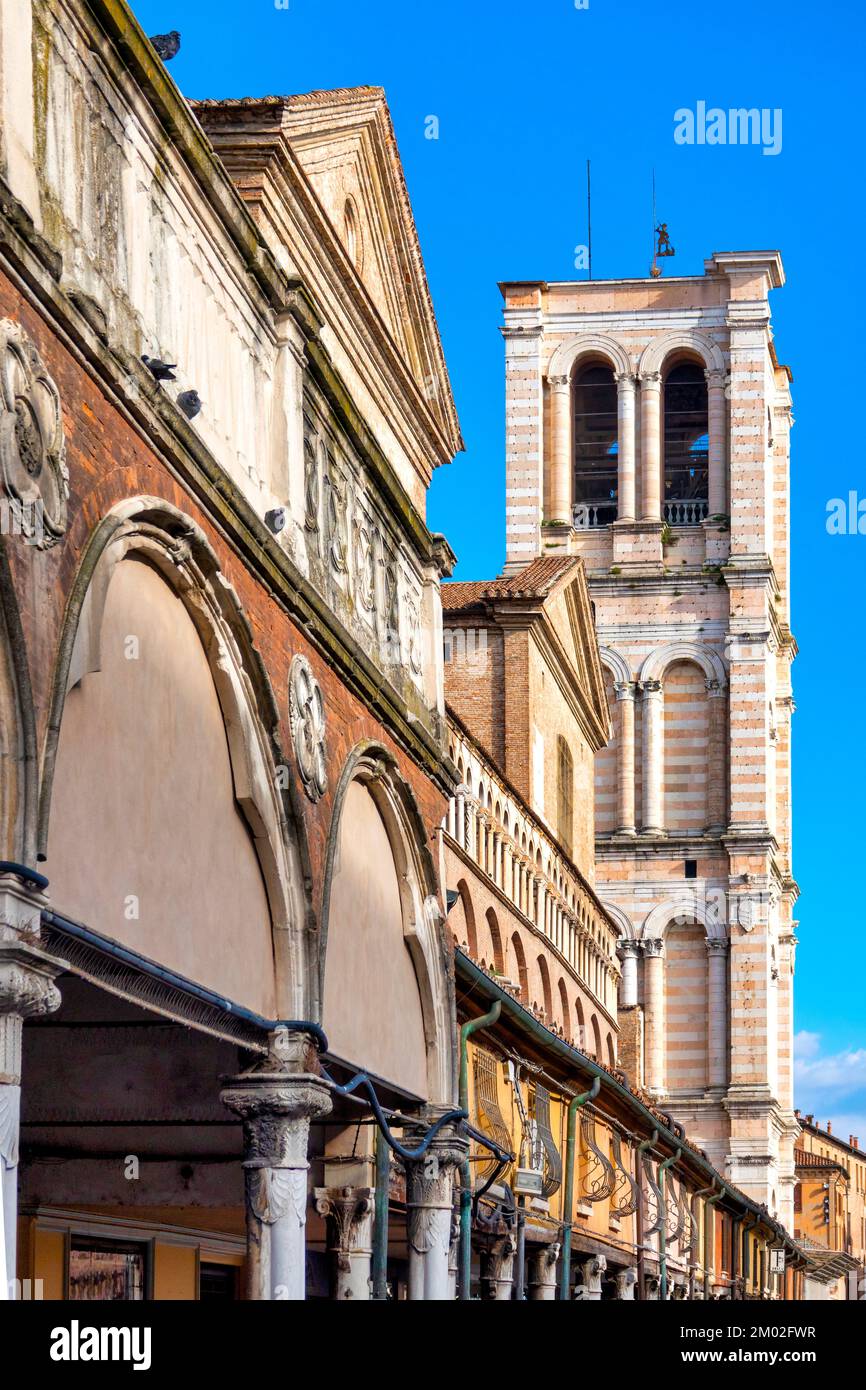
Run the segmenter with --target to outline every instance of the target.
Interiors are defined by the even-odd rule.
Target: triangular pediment
[[[371,333],[384,335],[417,389],[453,455],[463,447],[442,348],[390,114],[382,88],[362,87],[290,96],[195,102],[196,112],[265,233],[276,235],[278,254],[289,270],[304,261],[309,271],[312,248],[319,267],[341,298],[356,305],[362,320],[367,316]],[[259,204],[267,201],[265,171],[269,168],[294,205],[288,219],[292,235],[283,243]],[[304,239],[303,257],[298,238]]]

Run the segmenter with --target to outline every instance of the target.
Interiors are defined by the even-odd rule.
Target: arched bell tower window
[[[595,362],[579,367],[574,378],[572,391],[573,405],[574,476],[573,499],[574,524],[577,529],[607,525],[617,519],[618,447],[617,389],[612,369],[604,363]]]
[[[696,525],[705,519],[708,513],[708,458],[709,454],[708,391],[703,365],[686,361],[672,367],[666,376],[664,388],[664,485],[663,518],[670,525]]]

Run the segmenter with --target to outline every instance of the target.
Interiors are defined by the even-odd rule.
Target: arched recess
[[[488,908],[485,917],[491,942],[494,970],[499,974],[505,974],[505,958],[501,934],[496,914],[493,908]]]
[[[599,1022],[596,1014],[593,1013],[590,1020],[591,1032],[591,1045],[595,1056],[598,1061],[603,1061],[603,1055],[601,1034]]]
[[[372,1071],[406,1091],[436,1103],[449,1102],[452,1091],[452,1043],[450,1023],[454,991],[446,964],[449,954],[443,915],[438,901],[436,869],[427,846],[428,833],[415,799],[392,754],[376,742],[358,744],[346,761],[336,789],[326,860],[319,942],[319,982],[322,1021],[333,1051],[346,1061]]]
[[[457,885],[457,890],[463,913],[464,938],[467,944],[468,952],[473,959],[477,959],[478,943],[474,909],[469,888],[465,880],[460,880]],[[453,917],[453,910],[449,917],[449,922]]]
[[[720,895],[719,901],[715,902],[711,894],[683,892],[677,897],[658,904],[645,918],[641,932],[641,939],[663,939],[670,925],[694,920],[703,926],[707,939],[725,941],[728,936],[723,914],[724,894]]]
[[[609,1032],[607,1036],[607,1063],[612,1068],[616,1068],[616,1052],[613,1034]]]
[[[709,821],[708,785],[710,756],[709,740],[711,709],[703,670],[694,660],[676,660],[666,667],[663,690],[662,824],[669,833],[700,834]]]
[[[677,662],[688,661],[695,663],[701,668],[707,680],[717,682],[720,687],[726,684],[726,669],[724,661],[713,649],[703,644],[684,641],[670,643],[655,649],[647,656],[642,665],[639,678],[642,683],[651,680],[663,680],[665,673],[670,666]]]
[[[5,538],[0,537],[0,858],[33,866],[37,853],[38,768],[36,723],[25,641],[16,594],[9,566]]]
[[[510,976],[514,983],[518,984],[520,988],[521,1001],[525,1006],[529,1001],[529,990],[527,969],[524,949],[519,932],[514,932],[511,939],[511,946],[515,967],[515,974]]]
[[[546,959],[540,955],[537,959],[537,967],[541,988],[541,1000],[546,1022],[550,1024],[553,1020],[553,1006],[551,984],[549,970]]]
[[[708,370],[723,371],[725,367],[724,355],[716,343],[704,335],[690,330],[680,330],[653,339],[644,350],[639,360],[638,373],[640,377],[663,370],[665,364],[671,357],[696,356],[702,360]]]
[[[607,362],[616,374],[630,374],[633,369],[628,354],[622,345],[613,338],[602,334],[585,333],[576,335],[559,345],[551,357],[547,373],[549,378],[571,377],[578,363],[585,358],[601,358]]]
[[[309,870],[278,736],[279,715],[266,670],[252,642],[247,621],[204,533],[189,517],[161,499],[137,496],[115,507],[94,530],[70,592],[54,671],[39,804],[39,849],[52,883],[52,906],[138,949],[268,1018],[309,1017]]]
[[[567,989],[564,978],[560,977],[558,984],[560,1003],[561,1019],[564,1037],[569,1040],[572,1036],[571,1021],[571,1014],[568,1001]]]
[[[666,1090],[670,1093],[699,1093],[705,1090],[709,1077],[709,1024],[708,959],[704,926],[696,920],[678,920],[667,927],[664,966],[665,1070]]]

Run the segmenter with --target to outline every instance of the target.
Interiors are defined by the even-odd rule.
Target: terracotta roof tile
[[[441,590],[443,610],[447,612],[456,612],[482,602],[513,598],[543,598],[568,571],[581,563],[575,556],[547,556],[537,558],[515,575],[490,581],[465,582],[461,581],[442,583]]]

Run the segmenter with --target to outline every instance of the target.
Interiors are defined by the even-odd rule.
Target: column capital
[[[21,1077],[23,1020],[43,1016],[56,1010],[62,1001],[54,979],[61,971],[62,965],[37,947],[14,938],[0,941],[0,1083],[17,1086]]]
[[[727,684],[715,678],[709,676],[705,682],[708,697],[713,698],[723,697],[727,692]]]
[[[640,373],[639,379],[643,389],[659,390],[661,385],[662,375],[661,371],[649,371]]]
[[[709,389],[723,389],[727,386],[729,379],[729,374],[726,368],[706,368],[704,373]]]
[[[637,959],[641,954],[643,946],[643,942],[630,938],[621,938],[617,944],[617,950],[621,957]]]
[[[569,375],[560,374],[547,377],[548,388],[552,391],[558,393],[569,392],[571,384],[571,379]]]
[[[614,683],[615,696],[617,701],[634,701],[636,692],[635,687],[635,682],[629,681],[620,681]]]
[[[655,679],[646,679],[635,684],[638,684],[645,698],[655,697],[661,695],[663,691],[662,681]]]
[[[658,937],[642,938],[642,946],[645,956],[649,959],[664,957],[664,938]]]
[[[731,945],[727,939],[710,938],[706,938],[705,945],[710,958],[723,958],[727,956]]]
[[[615,373],[615,380],[619,388],[625,390],[634,389],[637,383],[637,374],[633,371],[632,370]]]

